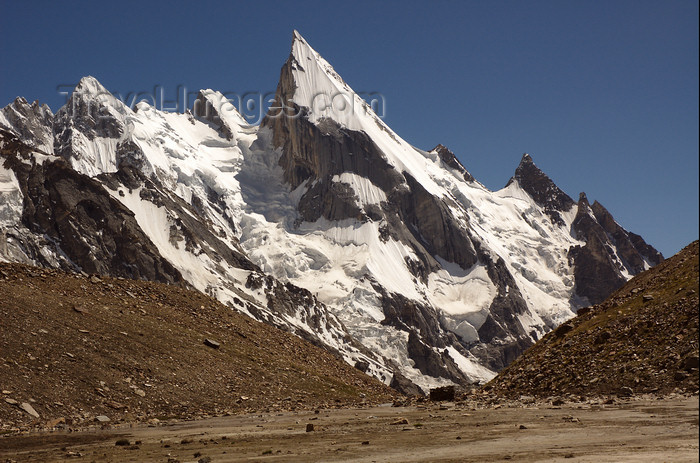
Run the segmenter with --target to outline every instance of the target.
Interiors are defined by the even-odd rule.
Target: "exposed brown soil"
[[[395,392],[331,355],[291,334],[260,323],[235,312],[203,294],[164,284],[73,274],[15,264],[0,264],[0,431],[52,427],[62,428],[84,426],[104,414],[112,424],[122,421],[155,421],[173,418],[186,419],[263,410],[288,410],[317,407],[344,406],[391,401]],[[38,419],[20,408],[23,403],[29,404],[39,415]],[[220,344],[218,348],[205,346],[205,338]]]
[[[328,410],[249,414],[190,422],[162,423],[158,426],[84,431],[69,434],[64,432],[40,433],[0,438],[0,459],[21,462],[47,462],[64,461],[89,462],[252,462],[476,462],[480,463],[510,461],[525,462],[696,462],[698,458],[698,399],[678,397],[664,400],[632,399],[609,405],[598,403],[577,404],[567,403],[560,407],[529,405],[524,407],[480,408],[469,402],[432,404],[395,408],[391,407],[353,408]],[[313,431],[307,432],[307,425],[313,425]]]
[[[698,274],[698,242],[696,241],[674,256],[655,267],[635,277],[601,304],[580,310],[578,316],[548,334],[498,375],[484,388],[497,397],[517,397],[521,395],[544,397],[571,394],[591,396],[611,394],[628,395],[635,393],[654,393],[662,395],[672,392],[697,393],[699,381],[698,372]]]

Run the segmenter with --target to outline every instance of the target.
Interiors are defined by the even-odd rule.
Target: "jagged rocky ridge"
[[[573,316],[578,307],[599,302],[633,275],[660,262],[663,257],[636,234],[625,231],[599,203],[569,198],[525,155],[505,189],[493,192],[482,186],[444,145],[425,152],[409,145],[383,123],[296,31],[290,56],[282,68],[275,103],[259,127],[250,127],[221,93],[202,89],[192,111],[182,114],[161,112],[143,102],[130,109],[90,77],[83,78],[66,104],[54,116],[48,108],[19,98],[0,111],[2,146],[0,226],[5,238],[0,241],[0,259],[193,286],[249,315],[294,332],[333,351],[362,370],[407,391],[452,382],[487,381],[541,336]]]

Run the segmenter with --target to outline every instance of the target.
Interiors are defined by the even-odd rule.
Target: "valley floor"
[[[354,462],[492,462],[496,461],[639,462],[698,462],[698,396],[660,399],[632,399],[607,405],[594,403],[568,403],[561,406],[538,405],[476,409],[462,403],[428,403],[407,407],[386,406],[295,412],[251,414],[184,422],[171,422],[149,427],[95,429],[76,432],[31,433],[0,438],[0,461],[55,461],[98,462],[236,462],[240,461],[309,462],[331,461]],[[129,445],[114,445],[120,440],[129,440]],[[313,425],[314,430],[307,432],[307,425]]]

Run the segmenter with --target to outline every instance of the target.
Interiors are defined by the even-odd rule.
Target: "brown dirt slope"
[[[230,309],[201,293],[163,284],[74,274],[13,264],[0,264],[0,431],[21,427],[61,423],[76,425],[92,422],[100,415],[106,415],[111,422],[178,418],[182,419],[266,409],[273,410],[383,402],[391,400],[395,392],[322,350],[290,334],[255,321]],[[31,405],[41,418],[36,419],[20,408],[24,402]],[[205,338],[221,343],[219,348],[207,347]]]
[[[629,395],[633,393],[652,393],[665,394],[673,392],[698,393],[698,242],[695,241],[673,257],[635,277],[601,304],[579,310],[578,316],[546,335],[484,387],[493,393],[508,397],[527,395],[548,397],[565,394],[590,395]]]

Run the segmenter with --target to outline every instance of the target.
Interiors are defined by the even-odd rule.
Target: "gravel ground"
[[[19,462],[71,461],[82,462],[266,462],[493,462],[506,460],[524,462],[698,462],[698,397],[675,396],[663,399],[633,398],[607,405],[593,401],[555,406],[540,404],[479,408],[470,402],[417,404],[409,407],[376,406],[372,407],[239,415],[186,422],[179,421],[165,422],[157,426],[114,427],[76,432],[33,433],[0,439],[0,459]],[[311,424],[314,431],[306,431]]]

